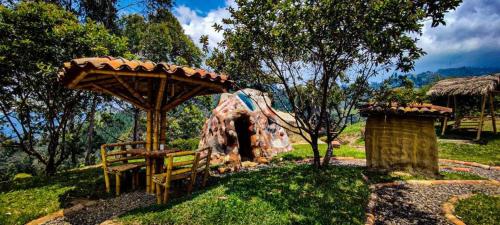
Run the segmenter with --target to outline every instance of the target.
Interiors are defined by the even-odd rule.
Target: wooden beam
[[[194,84],[202,85],[208,87],[209,87],[218,91],[224,91],[225,88],[223,84],[211,82],[210,81],[200,80],[195,78],[191,78],[184,76],[173,74],[160,73],[146,72],[140,72],[118,71],[96,70],[95,69],[93,70],[89,70],[88,74],[89,73],[96,74],[104,74],[122,76],[131,76],[140,77],[159,78],[161,79],[166,78],[171,78],[171,79],[189,83]]]
[[[105,74],[88,74],[91,75],[97,75],[95,76],[87,76],[79,82],[81,83],[83,82],[98,81],[100,80],[113,78],[112,76]]]
[[[445,117],[443,122],[441,135],[443,136],[445,133],[447,125],[448,119],[448,117]],[[447,101],[447,107],[451,106],[450,105],[450,97],[448,94]]]
[[[180,104],[199,93],[199,92],[203,90],[204,87],[203,86],[199,86],[191,90],[184,94],[182,94],[166,104],[162,109],[164,111],[168,111],[173,108]]]
[[[92,84],[92,87],[96,88],[94,89],[102,90],[100,91],[113,96],[117,97],[132,104],[137,107],[142,108],[140,109],[146,110],[149,108],[145,106],[144,106],[132,99],[119,93],[112,91],[108,89],[97,84]]]
[[[493,131],[495,135],[497,132],[496,122],[495,113],[494,102],[494,98],[493,94],[490,93],[489,95],[490,103],[490,114],[492,118],[492,121]]]
[[[142,97],[142,95],[135,90],[122,79],[117,75],[115,74],[113,74],[114,78],[130,93],[143,104],[144,104],[149,108],[151,107],[147,101]]]
[[[483,95],[482,98],[481,110],[480,119],[478,127],[477,136],[475,140],[480,140],[480,138],[482,130],[484,119],[484,113],[487,97],[487,95]]]
[[[85,82],[81,81],[75,88],[85,88],[92,87],[92,83],[93,85],[94,83],[104,87],[105,86],[109,84],[116,84],[117,80],[112,77],[108,77],[105,79],[96,80],[99,82]]]
[[[72,80],[71,81],[68,85],[69,88],[74,88],[81,80],[86,77],[88,73],[85,71],[84,71],[79,74]]]
[[[146,134],[146,150],[147,152],[151,152],[151,146],[152,126],[153,114],[152,110],[147,110],[147,115]],[[151,182],[151,174],[152,170],[151,165],[151,160],[148,156],[146,159],[146,189],[147,193],[152,193]]]

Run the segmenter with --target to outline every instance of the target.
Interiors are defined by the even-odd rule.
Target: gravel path
[[[125,193],[120,195],[119,197],[99,200],[94,204],[73,212],[65,213],[65,216],[45,223],[45,225],[70,225],[68,224],[77,225],[90,225],[99,224],[104,221],[118,216],[126,212],[138,208],[145,207],[156,203],[155,196],[146,194],[144,192],[136,191],[137,192]]]
[[[373,211],[376,220],[375,224],[385,224],[389,225],[406,224],[416,225],[439,224],[450,224],[442,214],[441,205],[453,195],[458,195],[474,193],[500,194],[500,187],[492,185],[484,185],[448,184],[425,186],[426,185],[405,184],[400,186],[390,187],[384,187],[374,190],[378,197]]]
[[[485,169],[478,167],[468,166],[460,164],[451,163],[447,162],[440,162],[440,167],[453,167],[466,168],[470,169],[470,173],[471,173],[490,179],[496,180],[500,180],[500,170],[493,170]],[[454,171],[446,170],[448,169],[443,169],[444,171],[448,171],[452,172]]]

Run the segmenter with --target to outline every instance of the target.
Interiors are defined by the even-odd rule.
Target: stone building
[[[281,121],[275,110],[270,107],[271,101],[267,94],[253,89],[243,89],[232,94],[226,93],[222,94],[218,104],[210,117],[205,123],[202,130],[202,134],[200,142],[200,148],[207,146],[213,147],[213,153],[212,157],[213,163],[223,163],[232,169],[239,170],[242,161],[250,161],[260,163],[265,163],[272,157],[278,153],[292,150],[286,131],[277,121]]]

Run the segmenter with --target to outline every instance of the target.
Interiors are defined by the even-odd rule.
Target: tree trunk
[[[321,164],[320,159],[320,155],[318,147],[318,138],[316,137],[311,137],[312,140],[311,145],[313,151],[314,157],[314,159],[313,164],[315,168],[320,168]]]
[[[333,154],[333,150],[332,141],[328,140],[326,141],[328,142],[327,145],[328,146],[323,160],[323,164],[322,166],[324,167],[329,165],[330,161],[331,158]]]
[[[85,165],[91,165],[95,162],[94,161],[92,156],[94,152],[92,147],[93,143],[93,139],[95,122],[95,113],[97,105],[97,96],[93,96],[92,103],[90,111],[88,116],[89,122],[89,126],[87,132],[87,142],[85,158]]]

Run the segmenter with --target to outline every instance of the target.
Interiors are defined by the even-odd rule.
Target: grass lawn
[[[472,197],[462,200],[460,200],[456,206],[455,210],[455,214],[464,222],[469,225],[488,225],[497,224],[500,220],[500,196],[490,196],[482,194],[478,194]]]
[[[289,152],[277,154],[274,158],[275,159],[283,158],[281,159],[285,160],[298,160],[308,158],[312,158],[313,154],[311,146],[308,144],[298,144],[293,146],[293,150]],[[333,149],[334,156],[342,157],[366,158],[364,150],[360,150],[355,148],[348,145],[341,145],[340,149]],[[327,144],[319,144],[319,149],[321,157],[325,156]]]
[[[485,142],[480,144],[467,144],[445,143],[439,143],[439,158],[448,159],[476,162],[484,164],[491,165],[500,166],[500,134],[495,136],[491,135],[485,137]]]
[[[58,210],[71,202],[74,198],[100,198],[108,196],[104,191],[104,183],[102,175],[102,170],[99,168],[94,168],[57,174],[56,176],[50,178],[42,177],[29,177],[6,183],[2,183],[0,187],[0,224],[6,225],[11,224],[23,224],[39,217]]]
[[[150,207],[130,212],[119,219],[128,224],[257,224],[364,224],[364,210],[369,194],[368,185],[363,181],[360,168],[336,167],[330,167],[323,171],[314,170],[311,165],[297,165],[290,163],[285,163],[277,167],[257,171],[238,173],[222,179],[206,189],[196,192],[190,197],[183,197],[173,200],[167,205]]]

